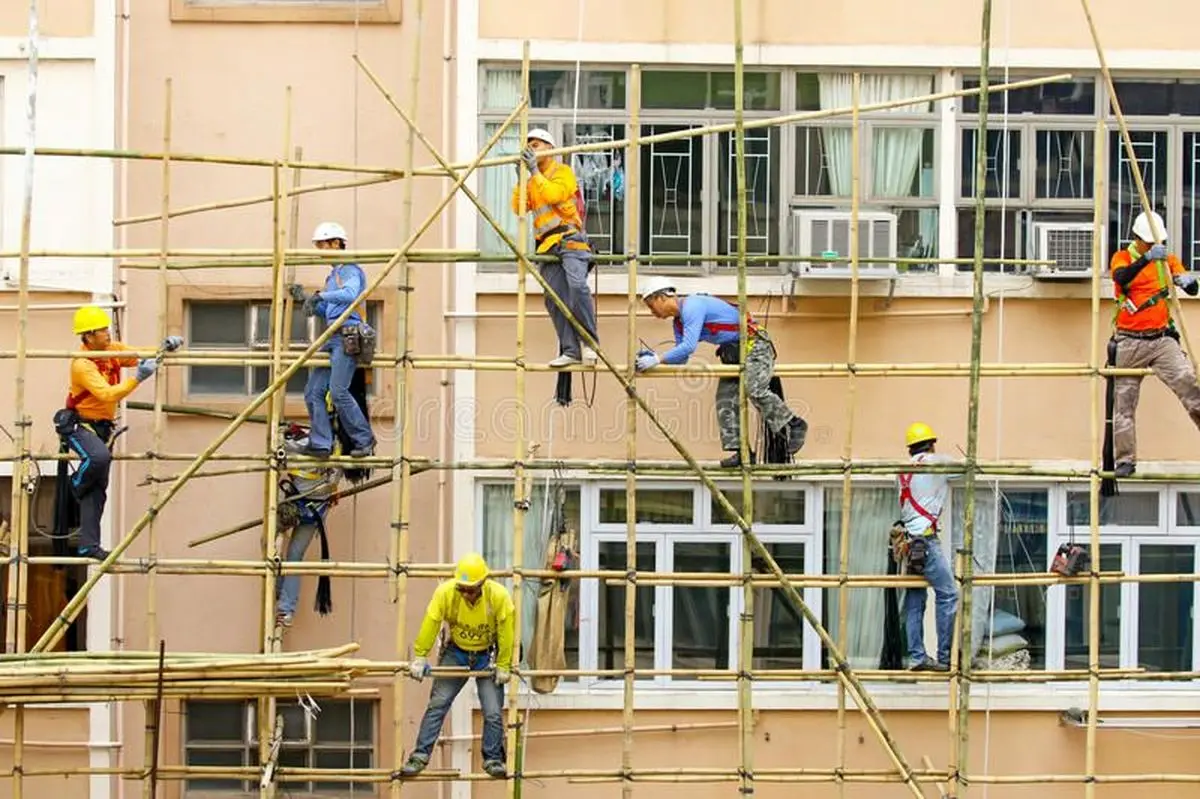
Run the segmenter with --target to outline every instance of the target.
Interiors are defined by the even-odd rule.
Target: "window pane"
[[[849,108],[852,104],[852,72],[828,72],[824,73],[801,73],[796,76],[796,99],[798,111],[826,110],[837,108]],[[863,74],[861,80],[860,99],[861,105],[867,105],[925,95],[933,93],[935,76],[931,73],[918,74]],[[929,113],[933,111],[932,101],[874,113]]]
[[[316,750],[313,754],[313,767],[320,769],[371,769],[373,759],[370,749],[355,749],[353,750]],[[312,783],[314,791],[345,791],[370,796],[373,791],[370,783],[352,783],[348,781],[320,781]]]
[[[1194,116],[1200,115],[1200,83],[1195,81],[1177,80],[1115,80],[1114,84],[1123,114],[1127,116],[1166,116],[1171,115]],[[1114,114],[1110,106],[1106,111],[1110,115]]]
[[[517,173],[512,164],[506,164],[480,168],[479,197],[493,217],[508,236],[515,242],[517,238],[519,217],[512,212],[511,193],[517,181]],[[512,251],[496,233],[486,219],[480,213],[478,223],[478,239],[481,253],[485,255],[511,255]],[[519,140],[519,130],[514,126],[510,126],[491,150],[488,156],[497,157],[516,154],[523,148]],[[490,139],[500,127],[500,123],[486,122],[484,127],[481,145]],[[530,225],[527,236],[527,252],[532,252],[533,237]]]
[[[932,258],[938,256],[938,229],[939,211],[935,208],[895,208],[891,211],[897,214],[897,252],[900,257],[921,258]],[[938,265],[931,263],[905,264],[902,260],[899,265],[902,270],[907,272],[938,271]]]
[[[987,198],[1014,198],[1020,195],[1021,131],[988,130],[986,136],[985,194]],[[976,161],[978,134],[977,129],[964,129],[961,135],[961,197],[970,198],[975,197]]]
[[[1073,114],[1095,115],[1095,82],[1089,78],[1048,84],[1005,92],[989,93],[988,106],[990,113],[1003,114],[1007,108],[1009,114]],[[976,114],[981,106],[978,94],[962,97],[962,113]],[[977,74],[975,77],[963,77],[963,89],[979,88],[980,82]],[[989,77],[989,86],[995,86],[1004,82],[1002,73]]]
[[[1159,523],[1159,494],[1155,492],[1129,492],[1110,497],[1101,497],[1099,502],[1100,524],[1106,526],[1131,527],[1156,527]],[[1090,498],[1087,492],[1073,491],[1068,493],[1067,524],[1073,526],[1090,526]]]
[[[187,305],[189,326],[188,345],[198,349],[204,347],[245,347],[248,341],[247,318],[247,304],[239,302],[189,301]]]
[[[1039,198],[1066,199],[1089,199],[1093,196],[1094,178],[1094,132],[1084,130],[1038,130],[1035,134],[1037,155],[1035,189],[1035,196]]]
[[[851,172],[851,136],[849,127],[831,126],[825,127],[797,126],[792,129],[795,146],[795,194],[802,196],[826,196],[849,197]]]
[[[605,582],[600,588],[597,621],[597,663],[599,669],[624,669],[625,623],[625,585]],[[636,588],[634,633],[635,667],[639,669],[653,669],[655,661],[655,587],[640,585]],[[598,546],[598,569],[626,571],[626,542],[601,542]],[[650,571],[656,568],[655,544],[650,543],[637,543],[635,569]],[[641,676],[637,679],[654,679]],[[620,679],[614,677],[600,679]]]
[[[585,211],[585,227],[592,247],[599,254],[623,253],[625,249],[625,150],[605,150],[573,154],[572,166],[584,199]],[[625,125],[591,124],[565,125],[564,143],[568,146],[579,144],[614,141],[625,137]]]
[[[228,702],[190,701],[185,704],[186,736],[188,742],[242,742],[245,736],[246,714],[245,705],[240,702]]]
[[[641,229],[641,247],[643,252],[651,254],[684,254],[697,255],[702,252],[703,218],[704,207],[703,164],[704,140],[697,137],[641,145],[642,210]],[[689,129],[696,126],[672,125],[647,125],[642,127],[642,136],[649,136]]]
[[[806,521],[806,492],[802,489],[790,489],[786,490],[755,490],[754,495],[754,519],[755,523],[801,525]],[[714,523],[733,525],[734,521],[710,494],[711,517]],[[722,493],[739,513],[742,509],[743,494],[739,489],[722,487]]]
[[[871,194],[875,197],[886,198],[905,198],[922,197],[931,198],[936,196],[934,143],[936,134],[932,128],[878,126],[873,129]]]
[[[779,255],[779,225],[778,221],[780,196],[779,177],[779,128],[773,127],[768,129],[756,129],[745,131],[745,175],[747,198],[746,240],[747,252],[753,254]],[[737,194],[737,165],[735,141],[732,133],[719,134],[718,219],[718,255],[736,254],[738,225]]]
[[[1172,583],[1137,583],[1138,599],[1138,666],[1151,671],[1187,671],[1192,669],[1195,586],[1190,582]],[[1139,547],[1139,572],[1144,575],[1157,574],[1195,574],[1195,545],[1154,545],[1144,544]]]
[[[1065,638],[1065,666],[1069,669],[1084,669],[1088,668],[1089,615],[1090,589],[1088,585],[1066,585]],[[1120,666],[1120,623],[1122,611],[1121,584],[1109,583],[1100,586],[1100,598],[1099,665],[1104,668],[1116,668]],[[1099,570],[1103,572],[1113,572],[1122,570],[1121,544],[1101,544],[1101,554]]]
[[[624,108],[626,99],[626,74],[622,71],[599,71],[583,70],[577,106],[582,109],[601,109]],[[553,70],[535,69],[530,71],[531,108],[563,108],[572,109],[576,107],[575,84],[575,70]],[[485,73],[483,92],[484,108],[508,111],[516,106],[522,93],[519,69],[488,69]]]
[[[270,343],[270,335],[273,319],[270,304],[255,304],[253,307],[255,330],[254,344],[269,347]],[[303,307],[293,303],[291,310],[290,344],[308,344],[310,340],[308,330],[308,318],[303,312]]]
[[[780,109],[781,89],[781,74],[776,72],[744,72],[743,87],[743,108],[750,111],[761,110],[776,110]],[[711,76],[712,96],[711,107],[723,110],[734,110],[736,106],[735,95],[735,76],[733,72],[713,72]]]
[[[988,272],[1013,272],[1018,270],[1015,265],[1001,265],[986,259],[1016,259],[1019,244],[1018,233],[1019,214],[1011,210],[1004,212],[999,209],[985,211],[985,221],[983,246],[985,262],[984,270]],[[958,258],[973,258],[975,250],[975,212],[973,208],[959,208],[958,213]],[[957,271],[973,271],[973,266],[969,263],[957,265]]]
[[[733,72],[715,72],[676,70],[647,70],[642,73],[642,107],[648,109],[707,109],[732,110],[735,106]],[[744,110],[776,110],[780,108],[781,74],[774,72],[744,72]]]
[[[250,392],[257,394],[262,392],[271,384],[269,367],[252,367],[252,384]],[[286,382],[286,392],[290,395],[303,395],[307,381],[307,369],[300,369]],[[198,367],[202,369],[209,367]]]
[[[348,742],[361,744],[370,743],[374,740],[374,727],[373,722],[374,704],[368,701],[342,700],[329,700],[321,704],[321,713],[315,717],[315,742],[320,744]]]
[[[692,524],[694,517],[694,490],[654,489],[643,489],[636,492],[636,519],[637,523]],[[627,511],[626,493],[624,489],[604,489],[599,492],[599,521],[606,524],[625,523]]]
[[[199,749],[187,748],[186,753],[186,765],[193,766],[228,767],[238,768],[244,766],[244,749]],[[247,784],[237,780],[206,778],[193,778],[186,781],[187,789],[191,791],[211,790],[216,791],[240,791],[246,789]]]
[[[1175,249],[1187,269],[1195,269],[1200,263],[1200,135],[1192,130],[1182,133],[1182,148],[1183,210],[1182,219],[1183,227],[1181,240]]]
[[[1176,503],[1176,524],[1180,526],[1200,526],[1200,492],[1178,492]]]
[[[1126,148],[1118,130],[1109,134],[1108,150],[1110,194],[1109,254],[1130,244],[1132,222],[1141,210],[1140,198],[1132,174]],[[1161,214],[1166,214],[1166,205],[1170,157],[1167,131],[1134,130],[1129,132],[1133,148],[1151,205]]]
[[[781,588],[759,588],[754,591],[753,650],[753,669],[801,669],[803,665],[804,620],[799,610],[793,607]],[[805,574],[805,548],[803,543],[766,543],[765,547],[784,572],[789,575]],[[767,569],[756,557],[753,571],[762,572]]]
[[[731,589],[724,587],[683,587],[675,586],[670,589],[673,595],[672,668],[691,669],[715,669],[728,668],[730,663],[730,637],[729,633]],[[730,545],[721,543],[675,543],[673,572],[731,573]]]

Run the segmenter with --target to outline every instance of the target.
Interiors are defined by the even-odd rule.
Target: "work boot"
[[[740,451],[735,451],[729,456],[721,460],[718,465],[722,468],[740,468],[742,464]],[[749,453],[751,467],[756,464],[756,456],[752,449]]]
[[[562,368],[576,364],[580,364],[581,360],[579,356],[560,354],[559,356],[549,362],[547,365],[552,368]]]
[[[484,770],[490,777],[503,779],[507,777],[505,764],[499,760],[491,759],[485,761],[483,765]]]
[[[300,454],[307,457],[311,457],[321,459],[325,459],[330,458],[333,450],[314,447],[311,443],[306,445]]]
[[[423,754],[414,752],[409,757],[402,767],[400,772],[404,776],[414,776],[422,772],[427,766],[429,761],[429,757]]]
[[[1136,471],[1136,465],[1132,462],[1122,462],[1124,463],[1117,464],[1114,471],[1114,476],[1117,478],[1126,478],[1132,476]]]
[[[277,612],[275,619],[276,626],[282,628],[288,628],[292,627],[293,617],[292,613],[281,612]]]
[[[374,453],[376,441],[373,441],[365,447],[356,447],[352,449],[348,455],[352,458],[359,458],[372,456]]]
[[[805,420],[797,416],[792,419],[786,427],[787,437],[787,447],[789,455],[795,455],[804,445],[806,437],[808,426]]]
[[[932,658],[926,655],[920,662],[910,666],[908,670],[912,672],[937,671],[948,671],[948,666],[943,666]]]
[[[89,558],[98,562],[101,562],[107,559],[110,553],[101,546],[92,546],[88,547],[81,547],[78,551],[78,556]]]

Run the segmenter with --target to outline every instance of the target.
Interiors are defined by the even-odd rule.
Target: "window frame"
[[[377,0],[373,3],[365,2],[360,5],[349,0],[321,0],[302,2],[298,0],[275,0],[265,3],[260,0],[170,0],[170,18],[172,22],[295,23],[399,24],[403,18],[403,0]]]

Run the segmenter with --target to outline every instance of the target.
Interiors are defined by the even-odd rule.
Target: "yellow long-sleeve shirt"
[[[511,670],[514,635],[514,603],[508,591],[502,584],[489,580],[484,582],[481,596],[473,605],[458,593],[453,581],[444,582],[435,589],[413,647],[415,657],[427,657],[444,622],[449,626],[451,641],[463,651],[476,652],[488,649],[494,642],[497,646],[496,665],[498,669]]]
[[[135,390],[139,383],[132,377],[121,380],[121,367],[136,367],[139,360],[135,357],[118,358],[76,358],[71,361],[67,407],[73,407],[83,420],[108,421],[115,419],[117,403]],[[121,343],[111,342],[105,351],[127,351],[133,349]]]
[[[582,228],[582,221],[574,199],[578,188],[577,180],[570,166],[557,161],[549,164],[546,168],[531,176],[526,186],[526,209],[520,209],[520,185],[514,186],[511,203],[513,211],[518,215],[532,211],[538,253],[545,253],[561,240],[565,232],[547,233],[551,230],[564,225],[578,230]]]

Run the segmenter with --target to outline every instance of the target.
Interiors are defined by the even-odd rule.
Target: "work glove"
[[[521,156],[531,176],[538,174],[538,157],[532,148],[527,147],[522,151]]]
[[[507,684],[511,678],[510,671],[496,667],[494,678],[496,685],[503,686]]]
[[[153,375],[156,371],[158,367],[158,362],[154,359],[143,359],[138,364],[136,370],[135,377],[138,382],[143,382]]]
[[[1152,245],[1147,254],[1148,260],[1153,261],[1161,260],[1167,258],[1167,249],[1165,245],[1160,243]]]
[[[417,657],[410,663],[409,670],[410,677],[418,682],[422,681],[429,671],[429,665],[427,659],[423,657]]]
[[[307,299],[304,289],[300,284],[293,283],[288,286],[288,290],[294,302],[299,303],[304,303]]]
[[[305,316],[315,316],[317,313],[317,305],[321,299],[321,292],[314,292],[305,298],[304,301],[302,310]]]
[[[660,363],[660,358],[656,353],[650,352],[644,352],[636,358],[635,368],[638,373],[652,368]]]
[[[1197,278],[1194,274],[1189,273],[1179,274],[1174,276],[1173,281],[1176,286],[1190,295],[1195,295],[1199,289]]]
[[[174,335],[170,335],[163,341],[162,348],[168,352],[173,352],[180,348],[184,343],[184,339],[180,336]]]

